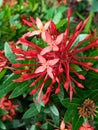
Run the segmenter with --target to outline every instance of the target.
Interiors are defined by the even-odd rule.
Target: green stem
[[[76,11],[76,15],[82,20],[86,20],[85,19],[80,13]]]

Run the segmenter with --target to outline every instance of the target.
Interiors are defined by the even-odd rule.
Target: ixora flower
[[[89,124],[89,122],[85,122],[87,123],[83,123],[81,127],[80,126],[79,130],[95,130],[94,127]]]
[[[14,105],[12,101],[9,99],[8,100],[8,96],[6,96],[0,99],[0,109],[5,110],[7,113],[2,116],[2,120],[5,121],[7,119],[11,120],[14,118],[12,117],[16,115],[15,110],[18,106],[19,105]]]
[[[4,51],[2,51],[4,50],[0,51],[0,72],[5,68],[8,66],[8,61],[6,57],[4,55]]]
[[[39,101],[42,97],[42,99],[45,104],[49,101],[49,99],[51,92],[55,91],[56,94],[60,92],[60,86],[62,82],[66,91],[70,93],[70,100],[72,100],[73,92],[75,92],[75,87],[84,88],[84,86],[78,81],[77,81],[75,77],[76,77],[81,80],[85,80],[85,79],[84,75],[79,73],[75,68],[74,66],[78,65],[82,69],[88,70],[92,70],[96,72],[98,72],[98,68],[93,68],[93,64],[88,60],[98,60],[98,56],[91,57],[79,55],[82,54],[80,53],[84,54],[83,52],[95,47],[98,47],[98,39],[95,40],[95,41],[85,45],[85,46],[82,44],[89,40],[90,42],[91,34],[89,34],[81,41],[77,44],[74,44],[74,43],[76,39],[82,31],[84,27],[88,21],[88,17],[83,23],[82,21],[77,25],[73,34],[70,34],[70,23],[71,9],[69,9],[68,12],[68,26],[64,32],[65,33],[61,33],[57,30],[56,29],[56,25],[51,20],[50,24],[48,23],[45,24],[45,29],[40,30],[40,28],[44,26],[43,25],[41,21],[37,18],[36,21],[32,18],[30,18],[33,23],[32,25],[32,23],[28,21],[23,21],[30,27],[31,27],[37,24],[38,30],[35,29],[34,32],[29,32],[23,35],[23,37],[19,39],[16,45],[17,47],[12,48],[13,52],[16,56],[17,60],[20,63],[14,64],[13,63],[13,67],[17,70],[13,73],[20,74],[21,74],[20,78],[19,78],[13,81],[18,82],[22,82],[27,80],[34,79],[30,86],[31,87],[33,87],[33,89],[30,93],[31,95],[39,91],[38,97]],[[26,36],[36,36],[43,39],[43,43],[45,40],[46,46],[44,48],[26,39]],[[28,50],[23,50],[19,44],[22,44],[28,46]],[[45,87],[46,92],[42,95],[42,91]],[[43,34],[44,32],[44,38],[43,36],[42,32]],[[22,62],[19,61],[22,60]],[[38,33],[35,32],[37,31]]]
[[[36,35],[41,35],[44,40],[45,38],[45,33],[48,28],[50,24],[50,21],[48,21],[47,24],[46,22],[44,26],[43,24],[39,18],[37,17],[35,21],[31,16],[30,19],[33,23],[33,24],[25,19],[23,19],[23,22],[34,29],[34,31],[32,32],[28,32],[22,36],[24,37],[22,38],[29,37]],[[35,27],[35,25],[36,25],[36,26]]]

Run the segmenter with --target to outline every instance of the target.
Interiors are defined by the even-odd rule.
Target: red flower
[[[83,123],[81,127],[80,126],[79,130],[94,130],[94,127],[93,126],[89,126],[91,125],[87,122],[88,123]]]
[[[25,60],[29,60],[29,62],[25,64],[20,64],[22,63],[14,64],[12,66],[19,69],[14,72],[22,74],[20,78],[15,80],[17,82],[22,82],[26,80],[33,79],[34,79],[33,83],[29,86],[33,87],[37,83],[40,81],[40,84],[30,92],[30,94],[34,94],[35,93],[39,90],[38,98],[40,99],[42,91],[44,87],[47,83],[48,81],[49,86],[47,86],[47,89],[45,93],[42,98],[42,99],[46,104],[48,102],[51,92],[55,89],[52,89],[54,84],[57,83],[58,85],[55,91],[56,94],[60,92],[60,86],[62,82],[66,91],[69,91],[70,95],[70,100],[72,100],[72,96],[75,91],[75,85],[79,87],[80,88],[84,88],[84,86],[74,78],[74,74],[75,75],[81,80],[85,80],[85,77],[74,69],[73,65],[77,65],[81,67],[86,70],[86,69],[91,70],[98,72],[98,69],[92,67],[93,64],[84,60],[86,59],[91,59],[95,60],[98,59],[98,56],[92,57],[80,56],[79,53],[83,52],[90,49],[90,48],[98,46],[98,40],[95,41],[84,47],[82,47],[82,45],[85,41],[90,39],[91,35],[89,34],[87,35],[85,39],[81,41],[76,45],[74,45],[74,43],[76,39],[83,29],[86,24],[88,20],[88,18],[83,22],[81,21],[77,26],[73,34],[69,35],[70,27],[70,21],[71,9],[69,9],[68,14],[68,26],[65,31],[65,32],[58,35],[57,34],[56,28],[54,28],[54,34],[50,32],[53,32],[53,28],[51,28],[51,23],[50,25],[45,32],[45,29],[44,32],[44,38],[42,35],[41,38],[46,42],[46,46],[47,47],[43,48],[25,39],[25,37],[20,38],[16,45],[23,44],[29,47],[27,51],[25,51],[20,48],[14,48],[13,51],[16,55],[18,60],[24,60],[24,63],[25,63]],[[31,28],[31,23],[27,23]],[[41,22],[40,24],[42,26],[43,26]],[[27,35],[24,34],[26,37]],[[53,25],[54,27],[54,22]],[[83,60],[80,59],[85,59]]]
[[[0,72],[5,68],[6,68],[8,64],[8,60],[7,59],[4,55],[4,51],[0,51]]]
[[[2,117],[3,122],[4,121],[8,118],[10,120],[12,120],[13,116],[15,116],[16,115],[15,110],[16,107],[17,109],[18,105],[14,105],[12,101],[9,99],[8,100],[8,96],[5,97],[1,98],[0,101],[0,108],[3,110],[7,111],[7,114],[4,114]]]
[[[50,21],[48,21],[47,24],[46,22],[44,26],[43,24],[39,18],[37,16],[36,21],[31,17],[30,18],[34,25],[32,25],[32,23],[28,21],[23,19],[24,23],[28,25],[29,26],[30,26],[35,30],[33,32],[29,32],[23,35],[23,38],[28,37],[30,37],[36,35],[41,35],[42,38],[45,39],[45,33],[48,28],[50,24]],[[36,28],[35,26],[36,24]]]

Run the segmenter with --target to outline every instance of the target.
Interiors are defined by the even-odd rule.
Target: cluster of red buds
[[[11,120],[14,118],[12,117],[16,115],[15,110],[18,106],[19,105],[14,105],[12,101],[9,99],[8,100],[8,96],[1,98],[0,101],[0,109],[4,110],[4,111],[7,113],[2,116],[2,120],[5,121],[7,119]]]
[[[80,126],[79,130],[94,130],[94,127],[89,124],[89,122],[85,122],[87,123],[83,123],[81,127]]]
[[[4,51],[2,49],[0,52],[0,72],[5,68],[7,67],[9,62],[8,61],[6,57],[4,55]]]
[[[27,80],[33,79],[33,81],[29,87],[33,87],[33,89],[30,93],[30,95],[34,94],[38,91],[39,91],[38,96],[38,100],[39,102],[41,98],[45,104],[49,101],[49,98],[51,94],[51,92],[55,90],[55,94],[59,94],[61,85],[63,82],[64,87],[67,92],[69,92],[70,98],[70,100],[72,100],[73,92],[75,92],[75,86],[79,87],[80,88],[84,88],[83,84],[76,80],[75,76],[76,77],[81,80],[85,80],[85,75],[81,74],[72,66],[77,65],[82,68],[80,69],[83,70],[92,70],[96,72],[98,72],[98,68],[94,68],[92,63],[88,61],[91,60],[98,60],[98,56],[91,57],[87,56],[85,56],[79,55],[82,53],[92,48],[97,47],[98,47],[98,40],[97,38],[94,42],[87,44],[85,46],[82,44],[89,40],[90,42],[91,34],[88,34],[81,42],[80,40],[78,44],[74,44],[74,43],[76,39],[82,31],[87,23],[89,19],[88,17],[84,22],[82,21],[76,26],[75,30],[71,35],[70,30],[70,23],[71,9],[69,9],[68,12],[68,23],[67,27],[64,32],[60,33],[56,28],[56,27],[55,23],[51,20],[43,24],[39,18],[37,16],[36,20],[31,17],[30,16],[30,21],[23,18],[23,22],[28,26],[34,30],[26,33],[17,41],[16,46],[13,46],[12,49],[13,53],[15,53],[17,60],[18,63],[11,65],[17,70],[13,73],[20,74],[22,75],[17,79],[13,81],[18,82],[23,82]],[[35,43],[31,42],[29,37],[35,38],[35,37],[43,40],[45,48],[40,46]],[[28,47],[27,50],[22,49],[20,45],[24,45]],[[42,95],[42,92],[45,87],[46,92]],[[54,85],[57,84],[57,87]],[[38,87],[37,85],[38,82]]]

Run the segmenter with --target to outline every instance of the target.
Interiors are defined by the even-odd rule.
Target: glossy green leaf
[[[29,129],[32,130],[40,130],[38,126],[34,125],[31,125],[33,126]]]
[[[91,11],[96,12],[98,12],[98,0],[93,0],[92,3]]]
[[[39,113],[34,103],[33,103],[31,107],[24,113],[23,118],[24,119],[30,118],[37,115]]]
[[[59,112],[55,105],[51,105],[53,106],[50,106],[50,109],[52,113],[56,116],[59,116]]]
[[[3,0],[0,0],[0,8],[2,6],[3,2]]]
[[[0,74],[0,79],[5,75],[6,71],[6,69],[5,69],[1,71]]]
[[[71,99],[73,100],[71,102],[69,98],[67,98],[62,101],[63,106],[67,108],[71,106],[75,106],[76,107],[80,105],[81,101],[81,99],[75,98]]]
[[[0,119],[0,126],[1,130],[6,130],[6,126]]]
[[[62,13],[61,12],[57,12],[53,19],[53,22],[56,24],[58,24],[60,21],[62,17]]]
[[[13,74],[11,74],[4,82],[1,86],[0,84],[0,98],[6,95],[7,94],[16,87],[19,83],[16,83],[12,81],[17,77],[17,76]]]
[[[15,98],[19,96],[24,94],[24,93],[29,87],[29,83],[28,82],[24,82],[20,84],[18,84],[18,85],[13,91],[10,96],[9,98],[12,99],[10,98]]]
[[[11,63],[16,63],[16,61],[17,63],[16,58],[11,49],[8,43],[6,42],[4,47],[5,53],[5,55]]]
[[[44,123],[41,127],[42,129],[47,130],[53,130],[53,127],[48,123]]]

